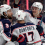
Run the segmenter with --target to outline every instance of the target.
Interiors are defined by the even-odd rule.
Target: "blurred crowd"
[[[33,2],[37,2],[37,1],[42,3],[44,6],[44,2],[43,1],[45,0],[29,0],[29,9],[31,9],[31,4],[32,6]],[[21,9],[25,10],[26,8],[26,0],[21,0],[21,4],[20,9]]]
[[[44,6],[44,0],[28,0],[29,2],[29,10],[31,10],[31,6],[33,3],[34,2],[41,2]],[[26,10],[26,0],[21,0],[20,10],[21,9],[22,10]],[[0,0],[0,5],[3,4],[7,4],[7,0]],[[13,4],[14,2],[13,1],[15,0],[10,0],[10,4],[11,8],[13,8]],[[43,11],[42,10],[42,12],[43,12]]]
[[[44,0],[29,0],[29,9],[31,9],[31,7],[32,3],[37,1],[42,3],[44,6]],[[21,4],[20,9],[25,10],[26,10],[26,0],[21,0]],[[8,2],[7,1],[7,0],[0,0],[0,5]],[[10,0],[10,4],[13,9],[13,0]]]

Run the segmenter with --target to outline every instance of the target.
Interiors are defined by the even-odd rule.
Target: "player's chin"
[[[33,13],[34,17],[36,14],[37,13]]]
[[[12,17],[7,17],[10,19],[12,19]]]

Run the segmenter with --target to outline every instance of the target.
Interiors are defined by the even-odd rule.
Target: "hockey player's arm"
[[[4,23],[6,22],[4,21],[1,22],[0,20],[0,36],[1,36],[5,39],[3,40],[10,41],[11,37],[9,36],[12,35],[8,32],[10,31],[9,28],[10,27],[8,23]]]
[[[44,32],[43,31],[43,27],[39,25],[35,25],[37,26],[37,31],[39,32],[40,36],[43,36]]]
[[[15,36],[17,35],[12,35],[11,40],[12,42],[16,41],[20,43],[21,42],[23,42],[23,40],[21,40],[26,38],[22,35],[19,35],[19,37]]]
[[[11,39],[10,28],[10,26],[11,24],[9,20],[5,20],[1,21],[3,22],[3,31],[2,35],[3,37],[6,41],[10,41]]]
[[[35,35],[34,36],[35,38],[34,38],[34,42],[38,42],[38,43],[35,43],[35,45],[41,45],[41,42],[40,41],[41,41],[41,39],[39,34],[38,31],[36,30]],[[39,41],[39,42],[38,41]]]
[[[41,37],[41,39],[44,39],[43,35],[44,37],[44,34],[43,27],[39,25],[35,25],[37,26],[37,30],[39,33]]]
[[[24,35],[20,34],[19,36],[19,33],[15,28],[12,32],[12,36],[11,41],[16,41],[20,43],[20,42],[24,42],[25,40],[25,39]]]
[[[14,0],[14,8],[16,8],[20,6],[21,0]]]
[[[16,41],[18,37],[14,35],[12,35],[11,40],[12,42]]]
[[[0,20],[0,36],[2,36],[3,30],[3,24]]]
[[[13,12],[13,16],[15,17],[15,14],[18,9],[19,11],[19,5],[20,7],[21,0],[14,0]]]

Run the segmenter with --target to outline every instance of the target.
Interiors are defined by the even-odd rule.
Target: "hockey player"
[[[12,16],[12,12],[11,12],[11,15],[7,15],[5,16],[3,15],[2,17],[5,17],[5,18],[8,17],[9,19],[12,18],[11,16]],[[6,43],[5,45],[12,45],[12,43],[11,42]],[[14,8],[16,6],[16,4],[14,4]],[[18,9],[18,8],[15,8],[15,11],[16,11],[16,9]],[[8,7],[5,5],[6,7]],[[19,4],[18,5],[19,6]],[[10,8],[11,9],[11,7]],[[15,1],[16,2],[16,1]],[[3,6],[3,5],[2,5]],[[11,11],[11,10],[10,10]],[[15,45],[15,44],[14,44]]]
[[[3,7],[3,5],[6,10],[4,12],[4,10],[2,7],[3,11],[2,9],[3,13],[1,16],[2,19],[6,18],[4,19],[10,19],[8,20],[12,19],[12,15],[13,15],[11,8],[12,7],[6,4],[4,4],[0,6]],[[8,10],[9,8],[11,10]],[[7,7],[8,9],[6,9]],[[7,12],[6,13],[6,11],[7,11]],[[2,12],[1,11],[1,13],[2,13]],[[6,15],[3,15],[4,14]]]
[[[19,7],[21,3],[21,0],[14,0],[13,9],[12,10],[13,14],[12,23],[15,24],[16,23],[15,14],[18,9],[19,11]]]
[[[39,25],[41,24],[42,28],[43,26],[43,31],[41,30],[42,31],[38,30],[41,36],[41,40],[43,36],[45,37],[44,35],[45,31],[45,17],[42,19],[42,15],[40,14],[43,8],[43,5],[39,2],[34,2],[32,5],[32,11],[26,10],[27,12],[31,13],[32,16],[37,19],[36,23],[34,24]],[[42,25],[40,22],[42,21]]]
[[[43,28],[43,30],[44,32],[43,32],[40,34],[42,37],[42,33],[44,33],[44,35],[43,35],[45,39],[45,36],[45,16],[44,18],[43,15],[40,14],[43,8],[43,5],[39,2],[34,2],[32,5],[32,16],[38,18],[36,19],[40,20],[38,23],[39,26],[40,24]],[[43,19],[41,18],[43,17],[43,18]],[[41,23],[42,20],[42,24]],[[38,5],[38,6],[37,7],[37,5]],[[40,32],[41,32],[41,31],[40,30]],[[44,44],[43,43],[43,45],[44,45]]]
[[[14,43],[9,40],[11,40],[11,35],[10,30],[11,22],[6,18],[10,18],[8,19],[12,18],[12,16],[11,7],[9,5],[5,4],[0,6],[0,45],[3,45],[7,42],[5,41],[10,41],[8,43],[10,43],[10,45],[13,44],[11,45],[16,45]],[[4,17],[1,18],[2,15]]]
[[[25,10],[25,13],[26,13],[26,18],[25,18],[25,22],[31,22],[34,23],[35,25],[37,25],[39,21],[41,21],[41,20],[38,20],[39,18],[38,19],[35,19],[33,18],[34,16],[33,16],[33,11]],[[34,4],[35,6],[34,7],[36,7],[38,10],[37,12],[40,15],[40,19],[41,19],[41,15],[40,14],[43,8],[43,5],[40,2],[36,2],[36,4]],[[39,33],[41,36],[44,34],[43,30],[40,31],[40,30],[38,30],[39,31]],[[45,28],[45,25],[42,23],[43,28]],[[19,7],[17,6],[18,9],[17,10],[19,10]],[[15,12],[15,7],[13,11]],[[13,15],[15,17],[15,15]],[[37,18],[37,17],[34,17]],[[39,11],[39,13],[38,12]],[[35,2],[34,2],[35,3]],[[37,5],[38,5],[38,6]],[[33,6],[32,6],[33,7]],[[37,6],[37,7],[36,7]],[[40,10],[40,11],[39,10]],[[36,12],[35,12],[36,13]],[[15,13],[14,14],[15,14]],[[32,16],[31,15],[32,15]]]
[[[26,40],[26,42],[28,42],[32,43],[33,41],[33,43],[40,40],[40,36],[37,30],[36,31],[36,26],[32,23],[27,22],[29,23],[25,23],[24,18],[25,20],[26,15],[24,11],[22,10],[18,10],[15,15],[16,19],[17,19],[17,23],[13,26],[11,27],[13,31],[12,31],[13,36],[14,35],[15,38],[15,36],[19,37],[20,35],[24,35]],[[34,45],[41,45],[41,42],[37,43]],[[22,41],[20,38],[16,41],[20,40],[19,41],[19,42]],[[12,35],[12,39],[13,39],[13,37]],[[15,41],[14,39],[13,41]],[[20,43],[18,44],[20,45]]]
[[[37,18],[38,20],[40,20],[40,21],[38,22],[38,25],[40,25],[41,20],[42,20],[42,24],[41,25],[43,28],[44,29],[44,33],[45,33],[45,24],[44,24],[45,23],[45,20],[44,19],[45,19],[45,17],[43,17],[43,19],[42,19],[42,15],[40,14],[43,8],[43,6],[42,3],[39,2],[35,2],[32,4],[32,16]],[[37,5],[39,5],[37,6]],[[36,3],[36,4],[35,3]],[[35,4],[35,5],[34,4]]]
[[[26,10],[25,11],[26,15],[25,22],[31,22],[35,24],[36,26],[40,20],[33,18],[32,14],[33,16],[32,11]],[[37,8],[37,12],[39,9],[41,13],[41,10],[42,12],[43,6],[40,2],[35,2],[38,3],[37,5],[40,7],[36,7],[36,5],[34,6]],[[41,31],[38,30],[40,35],[43,35],[44,34],[43,30]],[[44,23],[43,25],[42,23],[43,27],[44,29],[45,27]],[[19,9],[18,5],[16,9],[19,10]],[[13,11],[15,12],[15,8],[13,8],[14,10]],[[15,17],[15,13],[14,14],[13,16]],[[18,1],[19,1],[20,0],[18,0]],[[39,13],[39,15],[40,15],[40,14]],[[40,17],[40,19],[41,19],[41,18]]]
[[[40,2],[35,2],[32,4],[32,11],[26,10],[27,12],[31,13],[31,14],[34,18],[37,18],[37,20],[35,24],[38,25],[39,20],[41,22],[42,15],[39,14],[40,14],[43,8],[43,5]],[[42,23],[43,30],[45,28],[45,25]],[[43,35],[43,32],[40,34]],[[44,20],[44,19],[43,19]],[[44,22],[44,21],[43,22]]]
[[[20,1],[18,2],[18,4],[17,4],[17,0],[15,0],[13,11],[15,7],[15,12],[14,13],[16,12],[16,10],[18,10],[19,8],[16,7],[20,5]],[[12,13],[10,15],[2,15],[2,18],[7,18],[8,17],[9,19],[13,18],[11,17],[12,16]],[[9,44],[12,45],[12,43],[11,42],[6,43],[5,45],[9,45]],[[6,4],[5,7],[7,7]],[[11,20],[11,23],[12,23],[12,20]],[[2,5],[3,8],[3,5]],[[9,11],[10,12],[11,10]],[[17,4],[17,5],[16,4]],[[10,7],[11,8],[11,7]],[[6,14],[7,14],[7,13]]]

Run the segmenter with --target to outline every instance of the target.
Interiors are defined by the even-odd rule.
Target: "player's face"
[[[11,9],[7,11],[8,17],[9,18],[11,19],[13,14],[11,10]]]
[[[32,7],[33,16],[36,17],[38,16],[40,12],[38,8],[36,7]]]

